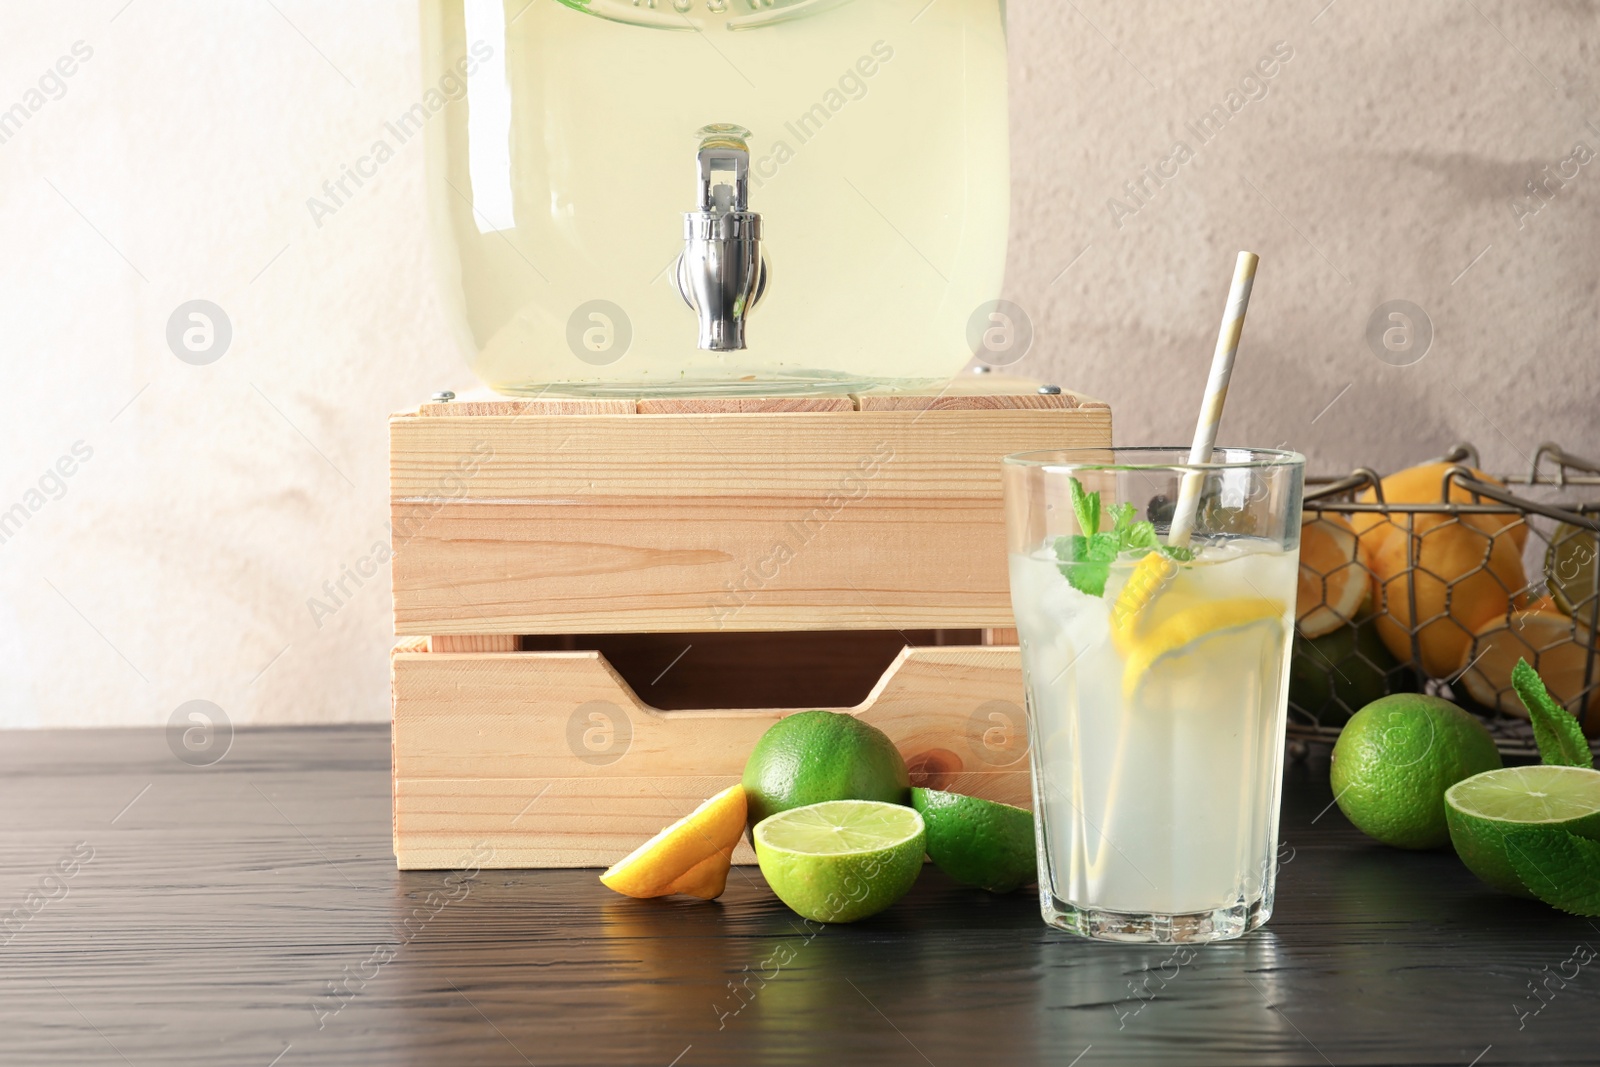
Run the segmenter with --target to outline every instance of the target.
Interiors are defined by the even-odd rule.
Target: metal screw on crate
[[[166,733],[169,748],[181,762],[194,767],[209,767],[221,761],[232,747],[233,731],[230,719],[220,707],[211,701],[198,699],[185,702],[175,709],[169,718]]]
[[[1013,702],[1002,700],[991,700],[977,707],[968,718],[966,729],[966,739],[973,754],[984,763],[994,767],[1008,766],[1023,758],[1027,754],[1028,743],[1026,715],[1023,709]]]
[[[966,330],[966,337],[969,348],[977,359],[991,367],[1003,367],[1012,365],[1024,358],[1031,347],[1034,337],[1034,330],[1029,313],[1013,302],[1004,299],[984,302],[977,307],[969,318]]]
[[[583,362],[596,366],[610,365],[622,359],[631,345],[632,329],[630,318],[620,306],[609,300],[589,300],[578,306],[569,317],[566,334],[569,349]]]
[[[220,359],[230,346],[232,334],[231,322],[225,311],[214,302],[203,299],[194,299],[179,305],[170,315],[166,327],[166,338],[169,348],[177,358],[191,365],[207,365]]]
[[[433,402],[442,403],[447,403],[455,400],[457,394],[449,390],[444,390],[433,393],[431,398]]]
[[[1425,311],[1414,303],[1404,300],[1393,300],[1381,304],[1372,312],[1366,327],[1365,336],[1369,347],[1379,360],[1392,366],[1402,367],[1416,364],[1428,353],[1433,337],[1433,324]]]
[[[587,702],[574,709],[567,724],[566,739],[570,752],[583,762],[596,766],[605,766],[616,762],[625,756],[631,746],[632,736],[631,718],[624,709],[608,701],[596,700]]]
[[[1063,389],[1058,385],[1049,384],[1041,385],[1037,390],[1040,395],[1060,395]]]

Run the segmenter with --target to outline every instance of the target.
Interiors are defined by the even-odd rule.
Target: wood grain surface
[[[390,419],[395,629],[401,635],[744,632],[802,630],[1007,627],[1012,623],[1005,564],[1000,460],[1005,454],[1051,447],[1106,445],[1111,439],[1111,412],[1103,403],[1035,396],[921,397],[918,409],[608,414],[448,414]]]
[[[480,634],[476,635],[432,635],[429,640],[427,651],[434,653],[512,652],[517,650],[519,643],[518,635],[504,634]]]
[[[23,1065],[214,1067],[590,1064],[709,1065],[1121,1065],[1594,1064],[1600,966],[1571,964],[1575,946],[1600,946],[1592,924],[1482,888],[1449,853],[1401,853],[1365,841],[1331,807],[1324,767],[1289,768],[1277,915],[1264,930],[1237,942],[1201,948],[1184,963],[1169,949],[1087,943],[1042,926],[1030,892],[997,897],[959,887],[930,867],[904,902],[852,927],[808,927],[774,899],[755,868],[738,868],[718,903],[627,901],[602,888],[591,871],[396,872],[389,842],[389,737],[384,728],[240,730],[223,760],[206,768],[180,763],[159,729],[1,734],[0,912],[13,917],[0,936],[0,1063]]]
[[[660,711],[650,706],[595,650],[506,653],[396,653],[393,658],[394,841],[398,864],[405,869],[449,869],[462,853],[483,842],[495,851],[485,867],[607,867],[711,795],[738,782],[748,754],[768,728],[797,708],[748,705]],[[907,760],[913,783],[1031,808],[1020,656],[1017,647],[955,646],[901,648],[870,692],[854,706],[837,707],[884,731]],[[754,863],[753,851],[741,844],[734,862]]]

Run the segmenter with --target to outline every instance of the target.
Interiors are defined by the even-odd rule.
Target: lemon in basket
[[[1429,677],[1445,678],[1457,671],[1476,631],[1496,618],[1505,616],[1526,581],[1521,559],[1529,528],[1519,513],[1454,515],[1406,510],[1406,506],[1446,503],[1445,474],[1454,464],[1436,462],[1404,469],[1381,480],[1383,500],[1396,508],[1388,514],[1363,511],[1350,515],[1351,524],[1369,555],[1374,581],[1379,633],[1390,651],[1402,661],[1410,661]],[[1455,480],[1449,483],[1448,503],[1473,504],[1473,494]],[[1504,483],[1478,470],[1467,468],[1475,479],[1496,485]],[[1358,495],[1359,502],[1374,503],[1378,494],[1369,489]]]
[[[1380,539],[1371,555],[1380,612],[1376,620],[1380,637],[1397,659],[1411,661],[1429,677],[1442,678],[1454,675],[1464,663],[1475,633],[1496,619],[1507,616],[1513,597],[1527,584],[1516,539],[1509,530],[1491,534],[1464,520],[1419,524],[1420,532],[1414,536],[1398,530]]]
[[[1511,673],[1519,658],[1525,658],[1534,666],[1554,699],[1571,710],[1583,691],[1586,663],[1595,642],[1587,629],[1569,617],[1554,610],[1526,610],[1487,622],[1476,634],[1458,669],[1465,668],[1460,680],[1467,693],[1481,705],[1526,719],[1529,714],[1512,687]],[[1600,676],[1578,714],[1588,735],[1600,734]]]
[[[1371,584],[1369,554],[1349,520],[1334,513],[1307,513],[1302,520],[1296,611],[1297,631],[1306,638],[1318,638],[1350,623],[1358,616]]]
[[[1444,503],[1444,475],[1451,467],[1465,465],[1435,462],[1407,468],[1381,480],[1384,502],[1393,505]],[[1445,513],[1407,513],[1403,511],[1393,517],[1377,512],[1359,512],[1351,515],[1351,524],[1360,536],[1373,550],[1392,533],[1405,534],[1409,521],[1416,534],[1450,519]],[[1514,541],[1519,555],[1527,540],[1529,527],[1519,514],[1476,514],[1463,517],[1462,521],[1488,534],[1497,534],[1503,531]],[[1472,494],[1456,480],[1450,482],[1449,502],[1469,504],[1474,502]],[[1503,487],[1504,482],[1475,468],[1466,468],[1476,480]],[[1367,489],[1356,498],[1363,503],[1375,503],[1377,498],[1373,490]]]

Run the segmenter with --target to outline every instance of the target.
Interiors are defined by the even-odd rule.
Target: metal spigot
[[[748,210],[749,131],[735,125],[717,124],[701,128],[697,155],[698,211],[684,213],[685,249],[676,262],[675,280],[680,293],[699,318],[698,348],[713,351],[731,351],[745,349],[745,318],[764,294],[768,270],[760,250],[761,216]]]

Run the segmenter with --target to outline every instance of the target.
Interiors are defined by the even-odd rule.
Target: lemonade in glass
[[[1007,457],[1005,475],[1012,600],[1020,636],[1029,714],[1042,912],[1047,922],[1090,937],[1132,941],[1206,941],[1235,937],[1266,922],[1272,909],[1289,663],[1294,616],[1304,458],[1289,452],[1218,448],[1208,464],[1188,464],[1183,448],[1122,448],[1033,453]],[[1172,513],[1186,479],[1198,504],[1190,536],[1171,538]]]

